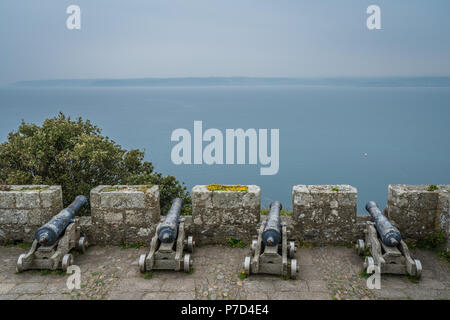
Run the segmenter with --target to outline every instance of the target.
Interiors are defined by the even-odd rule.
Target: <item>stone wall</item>
[[[446,247],[447,251],[450,251],[450,188],[447,188],[445,192],[440,192],[438,200],[438,222],[439,228],[443,231],[445,236],[447,240]],[[445,186],[448,187],[450,186]]]
[[[63,209],[62,195],[62,191],[60,186],[35,185],[15,185],[13,186],[3,186],[0,190],[0,243],[29,242],[33,241],[35,231]]]
[[[389,185],[388,190],[388,207],[389,217],[397,223],[404,238],[414,240],[423,240],[428,236],[432,235],[437,230],[441,230],[449,239],[449,195],[450,185],[440,185],[436,191],[428,191],[428,185]]]
[[[248,185],[248,192],[242,191],[211,191],[204,185],[198,185],[193,187],[192,192],[192,225],[189,230],[194,234],[196,243],[204,244],[225,243],[228,236],[248,243],[251,242],[252,236],[256,234],[260,219],[260,187],[253,185]]]
[[[83,230],[87,231],[91,243],[96,244],[107,244],[120,245],[126,243],[133,243],[140,242],[149,243],[151,237],[155,230],[156,226],[160,219],[160,195],[158,186],[146,187],[148,186],[108,186],[102,185],[91,190],[90,198],[91,204],[91,222],[88,220],[83,221]]]
[[[293,221],[296,237],[299,241],[320,244],[332,243],[343,244],[355,241],[358,235],[362,230],[362,226],[358,224],[357,216],[357,189],[349,185],[297,185],[292,188],[293,214]]]

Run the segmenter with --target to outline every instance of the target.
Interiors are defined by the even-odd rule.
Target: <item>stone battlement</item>
[[[286,224],[290,233],[290,238],[304,243],[325,244],[343,244],[354,243],[357,239],[362,237],[365,221],[370,220],[370,215],[357,216],[357,189],[349,185],[295,185],[292,190],[292,216],[282,216],[282,222]],[[91,216],[80,217],[82,230],[92,244],[149,243],[158,223],[165,217],[160,214],[160,193],[158,186],[98,186],[90,192]],[[260,187],[253,185],[230,188],[210,188],[204,185],[198,185],[192,188],[192,216],[184,216],[187,232],[200,244],[223,244],[230,238],[249,243],[266,216],[261,215],[260,198]],[[450,233],[450,185],[444,185],[431,188],[428,186],[390,185],[388,189],[388,215],[397,225],[405,239],[422,240],[437,231],[441,232],[448,240]],[[62,209],[62,194],[60,186],[9,186],[0,190],[0,241],[4,243],[19,241],[30,242],[36,230]]]

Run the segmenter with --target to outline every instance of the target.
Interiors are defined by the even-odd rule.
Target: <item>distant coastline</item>
[[[271,77],[195,77],[173,78],[141,78],[119,79],[65,79],[43,80],[20,81],[12,84],[13,86],[28,87],[164,87],[183,86],[187,87],[196,86],[281,86],[289,85],[312,86],[346,86],[369,87],[450,87],[450,76],[444,77],[376,77],[358,78],[354,77],[330,78],[293,78]]]

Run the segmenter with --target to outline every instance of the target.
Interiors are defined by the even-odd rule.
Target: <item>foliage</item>
[[[64,204],[68,206],[78,194],[89,196],[90,190],[99,185],[159,185],[161,209],[164,214],[170,209],[172,198],[179,197],[184,200],[183,213],[189,213],[191,200],[185,186],[172,176],[165,176],[154,171],[152,163],[144,160],[144,152],[137,149],[127,151],[107,137],[101,135],[101,130],[89,121],[81,118],[73,120],[62,113],[55,117],[45,120],[41,126],[26,123],[22,120],[18,130],[9,133],[8,140],[0,145],[0,184],[10,185],[15,184],[19,185],[30,184],[62,185]]]
[[[430,184],[427,189],[428,191],[432,192],[439,189],[438,188],[436,185],[432,184]]]
[[[427,235],[426,235],[424,239],[417,241],[416,246],[417,248],[426,249],[434,249],[445,243],[445,236],[442,230],[437,230],[432,233]]]
[[[227,242],[227,246],[231,248],[235,248],[237,247],[244,248],[246,246],[244,242],[241,241],[243,240],[239,240],[229,237],[226,238]]]

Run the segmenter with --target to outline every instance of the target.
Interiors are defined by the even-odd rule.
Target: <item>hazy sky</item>
[[[368,76],[450,75],[450,1],[446,0],[338,0],[280,0],[131,0],[127,1],[111,0],[0,0],[0,84],[24,80],[71,78],[111,78],[209,76],[270,76],[303,77]],[[374,3],[381,7],[381,30],[369,31],[366,26],[366,7]],[[81,30],[67,30],[66,25],[66,8],[73,3],[81,7]]]

